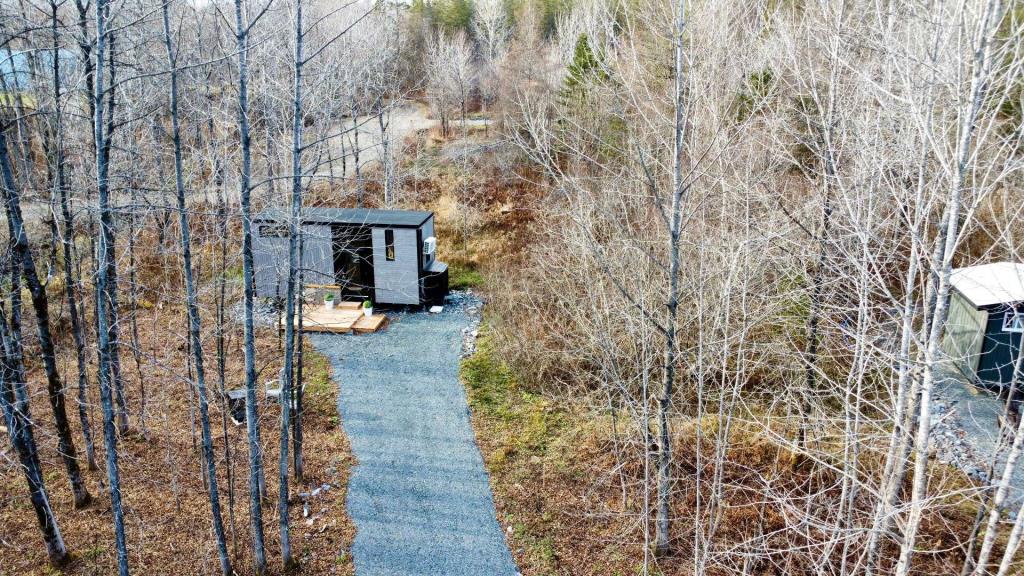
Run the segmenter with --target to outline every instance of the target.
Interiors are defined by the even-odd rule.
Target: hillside
[[[1001,575],[1024,571],[1024,422],[1021,417],[1024,317],[1024,153],[1024,8],[1006,0],[931,3],[850,1],[364,0],[46,1],[1,2],[0,175],[8,242],[0,260],[0,526],[0,574],[65,574],[646,575]]]

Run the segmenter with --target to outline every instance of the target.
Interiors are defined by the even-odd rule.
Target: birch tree
[[[261,501],[263,493],[263,475],[256,390],[255,345],[253,304],[254,298],[254,273],[251,218],[251,138],[249,120],[248,87],[248,65],[249,33],[254,25],[270,6],[269,1],[246,25],[243,13],[245,1],[235,0],[235,38],[237,54],[238,84],[238,125],[241,160],[240,175],[240,205],[242,225],[242,258],[243,262],[244,352],[246,399],[246,418],[249,459],[250,518],[253,536],[253,550],[256,574],[261,575],[266,572],[266,558],[263,529]]]
[[[128,576],[129,571],[118,463],[117,433],[115,429],[113,366],[114,357],[110,326],[111,318],[108,308],[114,301],[108,298],[114,259],[113,234],[113,220],[109,192],[109,161],[111,132],[105,114],[109,114],[108,103],[110,96],[106,86],[107,44],[109,7],[106,0],[95,0],[95,71],[93,101],[93,120],[98,208],[100,217],[100,230],[98,246],[98,259],[95,282],[97,335],[99,354],[99,376],[104,435],[106,467],[114,527],[119,576]]]
[[[974,29],[970,32],[972,55],[967,64],[971,74],[970,84],[959,113],[961,121],[957,129],[953,155],[948,165],[947,196],[934,252],[929,264],[933,271],[935,302],[924,343],[918,423],[913,446],[914,460],[911,497],[904,536],[895,573],[899,576],[909,575],[917,533],[925,505],[928,476],[928,457],[930,438],[931,395],[940,361],[941,342],[949,305],[950,281],[955,253],[963,226],[960,213],[965,183],[970,172],[979,114],[987,98],[991,80],[993,44],[1005,7],[999,0],[989,0],[975,17]],[[992,544],[984,544],[977,564],[984,568]]]
[[[163,2],[162,13],[164,40],[170,79],[169,88],[169,100],[174,158],[175,189],[180,231],[180,243],[182,254],[182,269],[185,280],[185,304],[187,311],[189,337],[191,341],[192,360],[195,370],[195,383],[199,399],[199,405],[202,441],[202,449],[208,485],[208,493],[221,570],[223,576],[229,576],[233,573],[228,555],[221,509],[209,414],[204,362],[200,313],[193,271],[191,247],[192,242],[185,197],[185,181],[181,135],[178,107],[178,65],[177,54],[173,44],[169,13],[171,2]]]

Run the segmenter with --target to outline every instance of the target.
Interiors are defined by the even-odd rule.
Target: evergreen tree
[[[581,33],[575,45],[573,61],[569,65],[564,87],[561,94],[564,103],[574,103],[586,99],[588,88],[595,83],[606,81],[609,77],[599,56],[593,51],[587,33]]]

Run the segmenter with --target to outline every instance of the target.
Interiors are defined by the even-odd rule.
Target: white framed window
[[[1024,333],[1024,313],[1020,313],[1013,310],[1009,310],[1004,313],[1002,327],[1002,331],[1016,333]]]

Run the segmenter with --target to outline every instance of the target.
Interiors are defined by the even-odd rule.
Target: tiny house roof
[[[953,271],[950,280],[951,286],[977,308],[1009,303],[1024,302],[1024,264],[1007,262],[996,263],[960,268]]]
[[[339,208],[306,207],[302,208],[302,222],[309,224],[337,224],[390,227],[419,227],[432,217],[433,213],[428,211],[396,210],[354,208]],[[253,219],[257,222],[278,222],[288,220],[289,212],[282,209],[269,209],[260,213]]]

